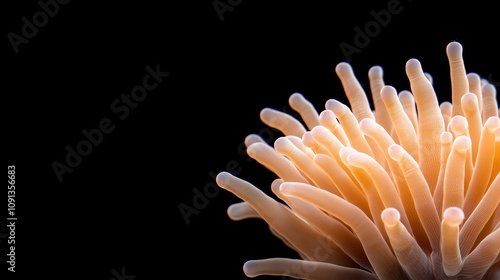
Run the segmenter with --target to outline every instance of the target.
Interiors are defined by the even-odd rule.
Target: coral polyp
[[[451,42],[446,49],[450,67],[452,102],[439,103],[429,74],[423,72],[421,62],[411,58],[406,64],[406,73],[412,90],[399,92],[393,87],[385,85],[381,66],[373,66],[368,73],[374,112],[370,107],[368,98],[349,64],[339,63],[335,69],[349,101],[350,107],[334,99],[327,100],[325,110],[319,114],[311,103],[297,92],[289,98],[290,107],[299,113],[305,125],[288,114],[267,108],[261,111],[261,121],[285,134],[271,146],[254,133],[245,139],[248,155],[277,175],[270,187],[277,198],[272,198],[250,183],[223,171],[217,177],[217,184],[244,200],[228,207],[228,215],[234,220],[259,217],[268,223],[272,233],[300,255],[301,259],[274,258],[248,261],[243,266],[244,273],[251,278],[260,275],[280,275],[310,279],[500,279],[500,122],[495,87],[474,73],[466,73],[461,46],[458,42]]]

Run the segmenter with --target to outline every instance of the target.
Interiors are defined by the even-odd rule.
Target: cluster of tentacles
[[[249,183],[226,172],[217,175],[217,184],[245,201],[229,206],[228,213],[234,221],[257,216],[266,221],[274,235],[299,253],[302,259],[277,258],[249,261],[242,267],[249,278],[260,275],[284,275],[298,278],[319,279],[500,279],[500,125],[495,87],[474,73],[466,73],[462,56],[462,45],[452,41],[446,50],[450,65],[452,101],[439,104],[429,74],[424,73],[418,60],[410,58],[405,67],[412,91],[402,91],[398,94],[395,88],[384,85],[382,68],[374,65],[368,73],[375,111],[371,109],[366,95],[348,63],[338,63],[336,70],[350,103],[351,108],[333,99],[326,101],[326,109],[319,114],[301,94],[295,93],[289,99],[290,106],[299,113],[306,126],[289,115],[269,108],[263,109],[260,117],[264,123],[281,131],[285,136],[276,140],[273,147],[253,133],[245,139],[248,155],[280,177],[272,182],[272,191],[281,202],[277,201]]]

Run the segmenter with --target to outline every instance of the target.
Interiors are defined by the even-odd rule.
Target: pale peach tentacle
[[[352,109],[352,111],[358,122],[365,118],[369,118],[374,119],[368,100],[365,93],[363,89],[356,78],[350,65],[344,62],[345,63],[340,63],[336,66],[335,70],[342,83]]]
[[[406,65],[406,71],[417,106],[419,121],[419,165],[429,185],[436,185],[439,174],[440,156],[440,139],[441,135],[444,131],[444,122],[433,87],[424,75],[419,61],[415,59],[410,59]]]
[[[411,122],[409,118],[404,111],[402,106],[397,96],[397,92],[393,87],[389,86],[385,86],[380,93],[382,99],[386,107],[400,142],[400,144],[414,159],[418,161],[418,145],[417,136]]]
[[[335,195],[342,196],[336,187],[331,182],[327,175],[323,171],[321,168],[314,164],[313,160],[304,153],[294,145],[292,143],[287,137],[281,137],[275,141],[275,148],[277,152],[288,157],[296,167],[306,175],[314,184],[320,188],[324,189],[335,194]]]
[[[304,98],[302,94],[298,93],[293,93],[289,99],[289,103],[293,110],[297,111],[300,115],[309,129],[310,131],[314,127],[320,124],[319,121],[319,117],[317,112],[313,105],[309,101]]]
[[[340,150],[345,147],[329,130],[321,126],[319,126],[314,128],[311,132],[314,139],[321,145],[328,150],[329,154],[339,165],[355,184],[358,184],[348,167],[344,165],[339,155]]]
[[[483,100],[482,102],[482,86],[481,79],[479,75],[475,73],[468,73],[467,76],[469,87],[469,92],[475,94],[477,98],[479,110],[480,115],[482,111]]]
[[[465,136],[460,136],[454,140],[452,149],[449,156],[446,168],[443,187],[443,205],[442,209],[446,209],[450,207],[457,207],[463,210],[464,200],[464,188],[465,166],[466,155],[470,147],[471,143],[469,138]]]
[[[493,117],[498,117],[498,110],[499,110],[496,98],[496,89],[494,85],[488,83],[482,87],[483,107],[483,116],[482,114],[483,120],[483,124],[488,118]]]
[[[414,129],[416,135],[418,136],[418,118],[416,108],[415,100],[413,96],[410,91],[404,90],[399,93],[398,97],[403,107],[404,111],[410,120]]]
[[[484,196],[478,205],[464,224],[460,232],[460,243],[461,255],[464,256],[468,255],[473,246],[475,242],[477,237],[490,218],[495,212],[500,202],[500,176],[497,175]]]
[[[307,131],[300,122],[291,116],[285,113],[270,108],[266,108],[261,111],[260,116],[261,120],[267,125],[271,127],[275,128],[281,131],[285,135],[291,135],[295,136],[300,137]]]
[[[389,176],[381,166],[372,158],[365,154],[356,152],[350,154],[347,158],[349,164],[363,169],[370,177],[377,190],[385,208],[389,208],[389,207],[397,209],[401,215],[403,225],[408,228],[411,228],[404,207],[395,187]]]
[[[315,205],[332,215],[338,218],[351,227],[359,238],[372,265],[377,275],[381,279],[404,279],[407,277],[382,236],[371,220],[357,207],[332,194],[306,184],[298,183],[282,183],[281,190],[284,194],[302,199]]]
[[[272,259],[255,260],[249,261],[244,264],[243,269],[245,273],[248,277],[254,277],[264,275],[291,276],[290,277],[315,280],[346,279],[373,280],[377,279],[373,274],[357,268],[348,268],[332,264],[303,260],[279,258],[270,258]]]
[[[328,150],[327,150],[314,139],[311,131],[305,132],[302,138],[302,142],[304,145],[305,146],[309,148],[313,151],[312,156],[313,157],[317,154],[329,154]]]
[[[452,103],[448,102],[449,101],[445,101],[440,104],[440,109],[443,119],[444,123],[444,127],[447,128],[452,117],[452,113],[453,107]]]
[[[396,161],[393,160],[389,154],[388,149],[391,145],[395,144],[393,140],[382,127],[374,122],[373,120],[365,119],[360,124],[361,131],[367,136],[372,138],[379,146],[382,151],[384,151],[384,155],[387,161],[394,181],[397,187],[407,215],[411,225],[411,228],[407,228],[409,232],[416,235],[420,244],[427,243],[427,237],[422,238],[424,231],[418,217],[415,207],[414,201],[408,186],[407,182],[399,165]]]
[[[438,181],[434,192],[431,188],[431,192],[433,191],[433,197],[434,202],[437,212],[438,213],[442,213],[443,197],[443,189],[444,179],[446,171],[446,167],[450,152],[451,152],[453,140],[453,136],[451,132],[443,132],[441,139],[442,146],[441,151],[441,158],[440,171]]]
[[[374,271],[363,250],[363,248],[358,238],[342,223],[336,219],[329,216],[315,206],[309,203],[294,197],[286,196],[280,191],[280,187],[283,181],[277,178],[271,185],[272,190],[277,196],[288,204],[295,213],[306,221],[312,226],[332,241],[346,254],[362,267],[371,271]]]
[[[446,52],[448,57],[450,69],[451,82],[452,90],[452,95],[453,111],[452,116],[459,115],[463,115],[461,103],[461,99],[463,95],[469,92],[469,88],[468,81],[463,60],[462,55],[463,48],[460,43],[456,42],[452,42],[447,45]]]
[[[439,240],[439,217],[432,198],[430,191],[423,175],[418,168],[417,162],[400,146],[394,144],[389,147],[388,151],[392,159],[398,162],[405,177],[413,199],[418,216],[427,237],[432,247],[433,251],[437,251]]]
[[[492,117],[487,120],[482,131],[476,163],[472,176],[468,191],[465,198],[464,207],[465,217],[468,218],[483,196],[487,188],[491,175],[495,152],[492,148],[494,148],[495,138],[495,132],[500,126],[500,119],[496,117]]]
[[[390,239],[391,244],[397,258],[411,280],[425,280],[433,278],[432,274],[431,263],[429,259],[415,240],[400,221],[400,214],[395,208],[387,208],[382,213],[382,220],[384,221],[385,229]]]
[[[320,234],[305,223],[285,207],[268,196],[251,184],[226,172],[222,172],[217,175],[216,181],[218,185],[234,194],[251,205],[260,216],[281,235],[285,238],[296,248],[310,259],[313,260],[328,262],[356,268],[357,264],[344,254],[324,254],[320,256],[315,253],[315,250],[326,243],[325,238]],[[304,236],[309,236],[305,240]]]
[[[312,149],[303,144],[302,138],[300,138],[296,136],[285,136],[293,145],[305,154],[310,158],[312,159],[313,158],[315,154]],[[307,132],[303,134],[305,135]]]
[[[482,127],[481,112],[478,106],[478,100],[477,96],[473,93],[468,93],[463,96],[461,101],[463,112],[467,121],[468,125],[469,135],[471,139],[472,147],[471,145],[472,160],[475,164],[477,155],[479,143],[481,135]]]
[[[443,266],[444,271],[447,276],[451,277],[457,275],[460,271],[462,267],[462,260],[459,247],[459,228],[464,219],[463,211],[459,208],[455,207],[451,207],[444,210],[441,226],[441,250]]]
[[[469,132],[469,125],[465,117],[459,115],[455,115],[451,120],[449,124],[449,131],[454,134],[455,139],[461,136],[467,137],[470,141]],[[465,153],[464,172],[463,180],[464,182],[464,193],[466,193],[472,176],[473,167],[472,152],[470,146]]]
[[[367,199],[369,208],[372,215],[372,219],[386,241],[389,241],[384,229],[383,223],[380,216],[381,213],[385,208],[381,198],[371,179],[363,169],[350,164],[347,159],[349,155],[356,152],[355,150],[349,147],[344,147],[339,153],[343,163],[347,165],[358,182],[362,188]]]
[[[261,218],[261,217],[255,210],[251,205],[246,202],[242,201],[244,202],[235,203],[229,206],[227,210],[228,215],[232,220],[237,221],[250,218]]]
[[[342,127],[338,122],[335,115],[332,111],[328,110],[325,110],[320,114],[319,119],[321,125],[331,131],[340,142],[345,146],[350,146],[349,140],[348,139]]]
[[[497,228],[496,230],[483,239],[479,245],[464,259],[463,263],[462,274],[466,277],[474,277],[479,280],[487,271],[498,259],[500,252],[500,229]]]
[[[384,87],[383,72],[382,67],[378,66],[372,66],[369,71],[368,74],[372,96],[373,101],[375,109],[375,118],[376,122],[382,126],[389,134],[392,129],[392,123],[386,108],[380,96],[380,90]]]
[[[360,131],[358,122],[352,113],[347,106],[334,99],[331,99],[326,102],[326,109],[331,110],[340,121],[348,138],[350,143],[353,148],[359,151],[367,154],[373,157],[373,153],[368,143]]]
[[[329,176],[330,180],[334,183],[341,193],[346,200],[358,206],[363,212],[369,216],[371,216],[367,201],[365,195],[343,170],[340,165],[332,158],[325,155],[319,154],[314,157],[313,161]]]
[[[279,177],[285,181],[308,182],[300,173],[290,160],[287,159],[275,151],[273,148],[266,144],[261,142],[257,142],[250,145],[247,149],[248,155],[273,172]]]

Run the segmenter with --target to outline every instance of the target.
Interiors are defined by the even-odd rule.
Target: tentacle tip
[[[319,153],[314,155],[313,160],[314,163],[318,163],[325,160],[325,159],[330,158],[330,157],[324,154]]]
[[[247,148],[253,144],[255,143],[262,142],[262,138],[257,134],[250,134],[246,137],[245,138],[244,143]]]
[[[288,195],[292,192],[293,188],[293,183],[285,182],[279,186],[279,190],[282,194],[287,195]]]
[[[383,221],[386,226],[392,227],[399,223],[400,219],[400,214],[398,210],[394,208],[387,208],[381,212],[381,217]]]
[[[243,270],[246,276],[252,278],[253,278],[259,275],[256,271],[256,262],[251,260],[246,262],[245,263],[243,266]]]
[[[268,108],[263,108],[260,112],[260,116],[261,120],[265,121],[266,120],[270,120],[272,118],[274,109]]]
[[[325,133],[327,133],[327,128],[326,128],[323,126],[315,126],[311,131],[311,135],[315,138],[321,137]]]
[[[335,117],[334,113],[332,111],[328,110],[323,110],[319,115],[320,120],[326,118]]]
[[[492,132],[498,129],[499,126],[500,128],[500,119],[497,117],[493,116],[493,117],[488,118],[484,125],[486,129],[487,129]]]
[[[338,64],[337,65],[335,69],[336,72],[338,76],[345,74],[352,73],[352,68],[350,64],[346,62],[342,62]]]
[[[359,127],[362,133],[365,133],[374,127],[375,123],[376,124],[374,120],[370,118],[366,118],[360,121]]]
[[[446,50],[448,56],[454,56],[461,55],[463,50],[462,45],[459,43],[455,41],[448,44]]]
[[[404,149],[400,146],[396,144],[392,144],[388,149],[389,156],[394,160],[396,161],[400,161],[403,157],[405,153]]]
[[[311,131],[307,131],[307,132],[303,134],[302,139],[301,139],[303,144],[307,147],[309,148],[313,148],[316,143],[313,136]]]
[[[406,71],[407,75],[410,80],[410,81],[414,79],[422,77],[426,79],[423,72],[420,61],[417,59],[413,58],[409,60],[408,60],[405,67],[406,67]]]
[[[400,94],[398,96],[399,98],[404,100],[407,99],[413,100],[414,98],[411,92],[407,90],[402,90],[402,91],[398,93]]]
[[[475,82],[480,82],[480,77],[477,73],[473,72],[471,72],[467,74],[467,78],[471,80],[475,80]]]
[[[341,159],[344,163],[348,163],[347,158],[349,155],[356,152],[356,150],[350,147],[344,147],[339,151],[339,155]]]
[[[271,184],[271,188],[273,192],[273,193],[277,193],[280,192],[280,186],[282,185],[284,181],[281,179],[275,179]]]
[[[222,188],[224,188],[228,183],[232,176],[231,174],[225,171],[221,172],[216,176],[216,183]]]
[[[446,209],[443,214],[443,220],[449,224],[457,226],[461,224],[464,218],[464,215],[463,210],[457,207],[450,207]]]
[[[476,108],[477,108],[478,104],[478,100],[476,94],[472,93],[467,93],[463,95],[461,99],[461,103],[463,108],[469,111],[471,111]]]
[[[368,76],[371,78],[380,77],[383,75],[383,70],[381,66],[375,65],[370,68],[368,72]]]
[[[458,150],[463,152],[467,150],[471,147],[471,141],[469,137],[465,136],[460,136],[456,138],[453,144],[454,148]]]
[[[393,97],[397,97],[397,92],[395,88],[389,85],[386,85],[381,89],[380,94],[383,99],[387,99]]]
[[[302,94],[297,92],[296,92],[292,94],[289,99],[289,102],[292,106],[295,105],[303,100],[304,100],[304,98]]]
[[[260,147],[260,144],[263,144],[259,142],[256,142],[251,144],[247,147],[246,151],[249,156],[252,157],[256,155],[257,155],[258,151]]]
[[[234,204],[232,205],[230,205],[227,209],[227,214],[230,219],[234,221],[238,221],[238,207]]]
[[[348,155],[346,158],[347,163],[348,163],[353,166],[357,167],[361,167],[366,160],[363,154],[359,152],[353,152],[349,154]]]
[[[421,68],[421,64],[419,60],[415,58],[411,58],[413,59],[409,59],[406,64],[406,69],[408,70],[412,70]]]
[[[289,151],[293,148],[293,145],[289,139],[285,137],[280,137],[275,141],[274,146],[275,149],[278,153],[283,154]]]
[[[468,128],[468,123],[466,118],[460,115],[455,115],[450,121],[449,125],[452,131],[456,134],[461,135],[466,133]]]
[[[330,99],[326,102],[325,107],[328,111],[329,110],[333,111],[333,113],[340,110],[343,104],[340,102],[334,99]]]
[[[451,111],[453,107],[452,103],[448,101],[444,101],[439,105],[441,106],[439,106],[442,111],[445,110]]]
[[[441,134],[441,143],[444,144],[451,144],[453,140],[453,136],[451,132],[448,132],[446,131]]]

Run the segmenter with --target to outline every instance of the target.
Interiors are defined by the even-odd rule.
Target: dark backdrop
[[[337,63],[350,60],[357,76],[369,94],[367,70],[377,64],[384,68],[386,84],[394,85],[398,90],[410,89],[404,70],[405,61],[413,57],[418,58],[426,71],[432,74],[440,101],[450,100],[449,72],[445,49],[450,41],[457,40],[463,44],[467,71],[476,72],[493,82],[500,77],[496,30],[499,26],[494,6],[475,1],[466,5],[453,1],[437,6],[421,1],[380,1],[327,4],[323,1],[254,1],[242,0],[105,2],[72,0],[67,3],[41,0],[4,3],[3,78],[7,87],[3,87],[5,165],[16,165],[16,275],[21,280],[29,274],[52,279],[165,279],[181,277],[188,279],[245,279],[241,266],[246,260],[273,257],[299,257],[269,233],[266,223],[256,220],[233,222],[226,216],[226,208],[239,200],[226,191],[213,188],[213,174],[229,169],[267,192],[274,176],[244,154],[241,144],[247,134],[267,131],[259,119],[260,109],[269,107],[292,112],[287,103],[289,95],[299,91],[321,111],[327,99],[334,98],[347,102],[334,69]],[[139,91],[149,67],[167,77],[144,95]],[[6,272],[7,239],[1,235],[1,272]],[[122,94],[130,96],[132,90],[142,99],[125,109]],[[342,51],[340,44],[358,49],[347,57]],[[67,156],[79,147],[86,156]],[[90,152],[84,131],[94,139]],[[355,35],[368,26],[371,36]],[[7,208],[7,188],[2,196],[2,207]],[[42,26],[31,30],[26,21]],[[44,18],[42,5],[52,13]],[[101,138],[96,131],[104,121]],[[180,208],[192,213],[183,215]],[[147,85],[156,84],[150,78]]]

